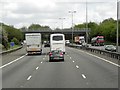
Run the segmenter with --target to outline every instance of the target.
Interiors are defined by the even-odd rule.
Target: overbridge
[[[69,29],[62,29],[64,30],[59,29],[55,30],[49,29],[44,29],[30,30],[22,30],[23,33],[41,33],[43,38],[46,37],[47,37],[51,34],[56,33],[61,33],[65,34],[66,39],[71,39],[72,34],[73,32],[73,36],[82,35],[82,36],[86,36],[86,32],[87,33],[89,34],[91,30],[90,29],[86,29],[84,28],[82,29],[73,29],[75,30]]]
[[[38,33],[45,34],[49,33],[47,34],[58,33],[69,34],[73,34],[71,33],[76,34],[84,34],[85,35],[87,31],[89,34],[90,30],[91,29],[85,30],[87,29],[73,29],[75,30],[68,29],[62,29],[64,30],[59,29],[55,30],[47,29],[39,29],[37,30],[26,30],[22,32],[27,33]]]

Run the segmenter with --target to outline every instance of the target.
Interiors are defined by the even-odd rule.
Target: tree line
[[[14,42],[16,46],[17,45],[20,45],[23,40],[23,33],[19,30],[21,29],[14,28],[14,26],[3,24],[5,23],[1,23],[2,30],[1,28],[2,35],[2,39],[1,40],[3,41],[0,42],[4,47],[6,50],[10,48],[10,42]]]
[[[14,42],[16,46],[17,45],[18,45],[22,44],[20,43],[23,42],[24,38],[25,40],[24,33],[23,34],[22,30],[27,30],[25,29],[31,30],[46,29],[47,29],[47,30],[51,28],[48,26],[42,26],[38,24],[31,24],[28,28],[24,27],[23,27],[19,29],[18,29],[11,25],[7,25],[3,23],[0,23],[0,44],[3,45],[6,50],[8,50],[10,47],[10,42]]]
[[[9,49],[10,45],[10,42],[14,42],[16,45],[20,45],[24,38],[24,33],[23,35],[22,30],[28,29],[29,30],[39,30],[37,29],[41,30],[39,29],[44,30],[42,29],[46,30],[50,30],[52,29],[48,26],[42,26],[38,24],[31,24],[28,28],[24,27],[23,27],[19,29],[18,29],[11,25],[7,25],[3,23],[0,23],[1,27],[2,26],[0,30],[0,43],[6,48],[4,49]],[[105,37],[105,41],[109,42],[116,43],[116,33],[117,25],[117,21],[112,18],[107,18],[109,19],[106,19],[99,23],[100,24],[93,22],[89,22],[88,24],[88,28],[92,29],[91,30],[91,32],[89,34],[89,40],[93,37],[100,35],[103,35]],[[86,24],[87,23],[82,23],[84,24],[78,24],[73,27],[76,29],[78,29],[85,28]],[[119,43],[120,41],[120,21],[119,23]]]
[[[117,26],[117,21],[112,18],[109,18],[104,20],[98,24],[94,22],[89,22],[88,24],[88,28],[92,29],[91,30],[91,32],[89,34],[89,39],[91,39],[91,38],[96,36],[101,35],[105,37],[105,41],[113,43],[116,43],[116,36],[117,32],[116,34]],[[79,24],[74,26],[74,28],[78,29],[83,28],[85,28],[86,24],[87,23],[82,23],[84,24]],[[119,44],[120,42],[120,21],[119,23]]]

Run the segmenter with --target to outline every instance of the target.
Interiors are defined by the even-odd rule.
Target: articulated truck
[[[75,36],[74,39],[75,39],[75,43],[78,44],[83,45],[81,44],[85,43],[85,39],[84,36]]]
[[[28,54],[32,54],[37,53],[41,54],[42,52],[42,48],[41,37],[41,33],[27,33],[26,35],[25,33],[26,45],[27,45],[27,49],[26,49]]]
[[[97,37],[93,37],[91,40],[91,45],[93,46],[97,46],[95,45],[100,46],[104,46],[104,41],[105,43],[104,36],[95,36]]]

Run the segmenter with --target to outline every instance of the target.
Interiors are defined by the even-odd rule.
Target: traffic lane
[[[42,61],[45,56],[46,55],[33,55],[29,56],[26,56],[23,58],[3,68],[2,69],[2,87],[5,88],[18,88],[22,86],[27,80],[26,80],[31,73],[35,73],[34,72],[39,65]]]
[[[61,62],[49,62],[49,61],[48,57],[46,57],[39,69],[34,73],[32,74],[30,79],[29,80],[23,87],[24,88],[86,88],[90,87],[88,86],[86,81],[83,77],[81,72],[77,72],[79,71],[76,67],[70,60],[70,59],[66,54],[65,56],[65,61],[63,62],[59,61]]]
[[[10,62],[15,59],[19,58],[21,56],[25,55],[27,53],[26,50],[26,46],[22,46],[24,47],[16,51],[6,54],[2,55],[2,59],[1,59],[2,61],[2,65],[6,64]]]
[[[87,54],[76,49],[70,48],[67,47],[67,51],[69,55],[71,58],[71,62],[75,61],[74,62],[74,64],[78,66],[79,66],[80,70],[87,76],[87,80],[90,87],[101,88],[118,88],[118,67],[106,62],[94,57]]]

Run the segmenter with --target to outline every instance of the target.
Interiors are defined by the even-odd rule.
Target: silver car
[[[106,45],[105,48],[105,50],[109,51],[116,52],[116,47],[113,45]]]

